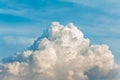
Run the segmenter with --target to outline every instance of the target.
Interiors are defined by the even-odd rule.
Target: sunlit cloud
[[[119,66],[114,61],[114,56],[110,50],[109,51],[109,46],[105,45],[106,44],[98,45],[91,45],[89,44],[90,40],[86,38],[84,38],[84,34],[75,26],[71,23],[65,26],[62,25],[57,22],[53,22],[50,28],[50,29],[44,31],[42,35],[36,40],[34,41],[33,45],[28,48],[28,50],[21,52],[19,52],[15,55],[11,57],[5,58],[2,59],[2,63],[0,65],[0,79],[5,80],[31,80],[40,80],[38,79],[45,80],[118,80]]]

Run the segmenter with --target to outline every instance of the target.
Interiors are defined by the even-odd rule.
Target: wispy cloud
[[[62,1],[73,2],[74,3],[81,4],[91,7],[97,8],[102,10],[107,11],[112,14],[119,14],[120,12],[119,7],[120,9],[120,4],[119,6],[120,2],[119,0],[60,0]]]
[[[36,17],[38,14],[32,12],[36,12],[34,10],[27,8],[15,9],[9,8],[11,9],[1,8],[0,9],[0,14],[4,14],[8,15],[17,16],[29,19],[35,21],[37,21],[37,17]]]
[[[39,1],[39,3],[35,2],[38,3],[35,5],[34,6],[30,4],[31,1],[32,3],[33,1],[33,5],[34,3],[35,1],[33,0],[32,0],[29,2],[24,1],[19,1],[21,2],[17,1],[13,1],[7,0],[3,1],[4,0],[0,1],[0,4],[4,4],[5,5],[0,8],[0,13],[2,14],[6,14],[16,16],[18,16],[30,19],[34,21],[40,21],[44,18],[42,17],[50,13],[47,12],[49,11],[47,10],[51,11],[52,10],[46,9],[44,10],[40,8],[42,7],[41,2],[44,3],[41,1]],[[38,10],[35,6],[37,5],[41,5],[39,6],[37,7],[39,7]]]
[[[8,9],[0,8],[0,13],[5,14],[7,14],[16,15],[16,16],[24,14],[24,10],[20,10]]]
[[[13,45],[29,45],[33,43],[35,39],[36,38],[27,37],[23,37],[9,36],[5,36],[7,37],[3,37],[3,39],[6,44]]]
[[[28,24],[17,24],[11,25],[7,24],[3,25],[0,26],[0,35],[24,35],[33,36],[40,35],[45,28],[46,25],[40,25],[40,23],[37,23],[33,25],[34,24],[30,23]],[[41,23],[43,24],[42,21]]]

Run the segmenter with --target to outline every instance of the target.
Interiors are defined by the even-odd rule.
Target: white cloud
[[[31,80],[78,80],[119,80],[117,79],[116,79],[117,71],[119,67],[118,65],[114,63],[114,56],[107,45],[90,45],[89,43],[89,39],[85,39],[83,33],[76,28],[73,24],[69,24],[65,27],[56,22],[54,22],[51,26],[51,28],[44,32],[42,36],[38,38],[30,48],[30,49],[21,53],[17,53],[15,56],[4,59],[3,58],[3,62],[0,66],[0,79],[5,80]]]

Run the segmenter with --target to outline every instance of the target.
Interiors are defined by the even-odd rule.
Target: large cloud
[[[54,22],[53,24],[52,22],[51,28],[45,31],[44,32],[42,36],[37,39],[31,47],[26,51],[19,53],[18,53],[15,55],[14,56],[3,59],[1,64],[0,65],[0,79],[3,80],[117,80],[118,68],[120,67],[114,63],[114,57],[109,49],[110,48],[106,45],[90,45],[89,43],[89,39],[85,39],[83,33],[79,30],[72,24],[71,23],[64,27],[64,26],[56,22]]]

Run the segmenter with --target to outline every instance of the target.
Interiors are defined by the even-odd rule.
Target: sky
[[[0,59],[14,54],[17,52],[23,51],[24,50],[31,45],[32,45],[33,41],[39,37],[43,31],[51,25],[51,22],[57,21],[65,25],[72,22],[75,25],[84,33],[85,37],[90,39],[91,40],[91,44],[106,44],[109,46],[115,57],[115,62],[119,64],[120,64],[120,44],[120,30],[119,32],[120,26],[120,9],[119,11],[120,5],[119,6],[120,2],[119,0],[51,0],[53,1],[47,0],[0,0]]]

